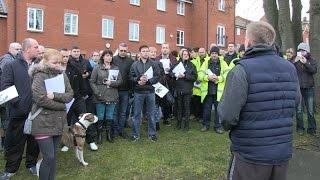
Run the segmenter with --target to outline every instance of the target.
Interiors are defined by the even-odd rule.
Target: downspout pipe
[[[17,42],[17,0],[14,0],[14,32],[15,30],[14,35],[14,42]]]

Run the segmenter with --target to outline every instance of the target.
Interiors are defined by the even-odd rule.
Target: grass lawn
[[[131,142],[118,137],[115,143],[112,144],[105,141],[99,148],[99,150],[95,152],[86,149],[84,154],[85,160],[90,164],[86,167],[81,166],[76,159],[73,150],[65,153],[58,151],[57,170],[57,174],[56,179],[75,179],[79,180],[86,179],[182,179],[212,179],[216,180],[225,179],[228,169],[230,153],[229,148],[230,141],[227,132],[220,136],[212,131],[204,132],[200,132],[201,124],[193,121],[189,132],[176,131],[173,127],[169,127],[161,126],[161,130],[158,134],[158,142],[151,142],[147,137],[144,124],[143,132],[140,140],[136,142]],[[315,140],[308,135],[300,136],[294,134],[294,146],[302,146]],[[28,173],[25,167],[23,162],[17,174],[11,179],[37,179]],[[5,163],[3,156],[0,156],[1,171]]]

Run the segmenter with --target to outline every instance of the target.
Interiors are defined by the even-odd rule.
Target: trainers
[[[28,169],[31,174],[37,176],[37,170],[36,166],[32,166],[34,167],[28,168]]]
[[[135,142],[139,140],[139,137],[137,136],[132,136],[131,139],[134,143]]]
[[[63,146],[61,150],[62,152],[66,152],[70,149],[66,146]]]
[[[39,178],[39,173],[41,164],[43,159],[39,159],[41,160],[38,160],[36,165],[37,175]]]
[[[201,130],[199,131],[203,132],[208,131],[209,128],[207,126],[203,126]]]
[[[151,135],[153,136],[149,136],[149,139],[154,142],[158,141],[157,140],[157,136],[155,135]]]
[[[98,147],[97,146],[94,142],[89,144],[91,150],[94,151],[98,150]]]
[[[11,177],[15,175],[15,173],[3,172],[1,175],[0,179],[3,180],[9,180],[10,178]]]
[[[217,134],[223,134],[223,129],[221,128],[216,128],[215,131]]]

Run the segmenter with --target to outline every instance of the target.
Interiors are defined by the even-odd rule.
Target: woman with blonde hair
[[[62,73],[60,65],[62,57],[59,51],[52,49],[45,49],[44,57],[41,63],[35,65],[30,68],[29,74],[33,80],[32,85],[33,105],[32,110],[32,114],[38,114],[32,122],[32,129],[31,133],[35,138],[38,143],[41,152],[43,156],[43,159],[40,166],[39,175],[40,180],[55,179],[56,163],[56,150],[61,138],[64,126],[67,122],[66,117],[66,104],[72,100],[73,96],[73,92],[66,74]],[[65,90],[63,93],[52,92],[46,91],[45,80],[55,77],[62,74],[63,75]]]

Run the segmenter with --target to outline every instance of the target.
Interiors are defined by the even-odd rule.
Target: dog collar
[[[85,130],[87,130],[86,126],[79,121],[77,123],[81,125]]]

